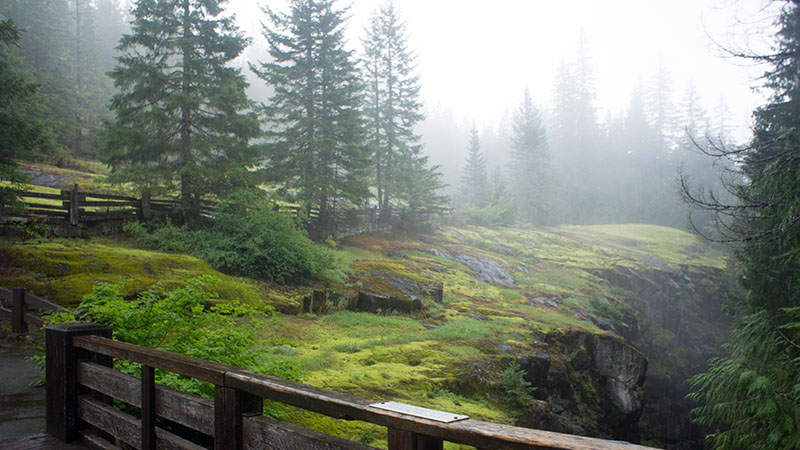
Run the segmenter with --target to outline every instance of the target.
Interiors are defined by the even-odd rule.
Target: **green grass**
[[[0,286],[23,286],[72,304],[95,283],[131,277],[128,295],[158,281],[174,286],[207,272],[220,278],[219,290],[224,298],[240,297],[255,305],[271,305],[284,313],[279,324],[266,319],[260,335],[265,344],[264,357],[290,362],[301,370],[303,383],[378,400],[393,400],[465,414],[480,420],[512,424],[513,419],[497,398],[457,391],[464,369],[508,357],[499,353],[496,346],[501,343],[521,353],[541,350],[541,334],[562,334],[573,330],[607,335],[589,320],[581,320],[576,313],[607,316],[617,321],[626,311],[629,293],[611,287],[597,275],[597,270],[623,266],[638,270],[689,265],[689,270],[724,267],[724,258],[682,231],[643,225],[604,226],[527,229],[446,228],[441,232],[410,239],[389,233],[354,237],[338,245],[354,270],[353,279],[324,286],[275,286],[220,274],[197,258],[134,249],[128,242],[105,239],[36,241],[28,244],[8,243],[0,247],[0,258],[9,262],[0,276]],[[367,284],[380,285],[373,273],[399,274],[423,283],[440,279],[444,287],[444,301],[408,315],[381,315],[350,311],[334,311],[328,314],[297,316],[304,297],[314,289],[326,288],[351,295]],[[340,421],[281,406],[280,412],[292,422],[379,447],[386,447],[385,429],[358,422]],[[515,276],[516,286],[499,286],[479,281],[461,264],[433,255],[432,248],[457,249],[496,260]],[[563,303],[557,307],[542,306],[532,300],[541,296],[554,298]],[[394,258],[383,253],[388,248],[401,249],[406,257]],[[656,337],[667,342],[670,337],[666,332]]]
[[[7,269],[0,277],[0,285],[8,287],[24,287],[39,295],[67,306],[76,306],[83,296],[90,292],[95,284],[103,282],[116,282],[123,278],[128,279],[124,293],[127,298],[158,283],[169,289],[185,285],[188,280],[203,274],[211,275],[219,280],[216,286],[222,300],[238,298],[250,305],[260,308],[266,306],[262,296],[263,285],[253,280],[226,275],[214,270],[206,262],[190,256],[135,249],[106,239],[57,239],[0,246],[0,257]]]

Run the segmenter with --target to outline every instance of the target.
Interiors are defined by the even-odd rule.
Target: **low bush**
[[[50,322],[59,323],[85,321],[107,324],[113,328],[116,340],[177,353],[244,368],[288,379],[300,380],[299,370],[283,358],[265,358],[258,343],[257,334],[260,328],[257,312],[238,302],[219,302],[213,291],[214,278],[203,276],[191,280],[185,287],[168,291],[157,285],[139,294],[135,300],[124,299],[122,294],[125,281],[97,284],[92,293],[85,296],[73,314],[59,314],[51,318]],[[213,385],[159,370],[155,373],[158,382],[182,390],[207,396],[213,395]],[[119,369],[138,376],[139,364],[123,361],[118,363]]]
[[[227,273],[283,283],[322,278],[337,280],[343,280],[346,268],[341,256],[334,250],[311,241],[306,232],[298,227],[291,217],[274,211],[264,197],[256,193],[238,193],[220,205],[210,226],[196,230],[176,226],[168,222],[150,227],[136,223],[127,224],[123,230],[133,235],[137,243],[145,247],[162,251],[187,252],[206,260],[216,269]]]

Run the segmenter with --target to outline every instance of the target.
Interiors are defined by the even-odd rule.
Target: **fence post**
[[[387,428],[388,450],[443,450],[443,440],[424,435],[419,434],[409,431],[401,430],[393,428]]]
[[[69,221],[72,226],[77,226],[79,223],[79,215],[78,192],[78,185],[74,184],[72,189],[69,192]]]
[[[12,295],[12,332],[17,333],[28,333],[28,325],[24,320],[24,316],[26,308],[25,301],[25,289],[19,288],[14,288]]]
[[[214,448],[234,450],[241,450],[243,446],[243,415],[249,413],[262,413],[263,407],[262,399],[252,395],[233,388],[217,385],[215,389],[214,398],[214,413],[215,421]]]
[[[75,323],[50,325],[46,330],[46,429],[49,434],[64,442],[71,442],[77,438],[79,422],[77,413],[78,395],[77,370],[78,349],[74,348],[72,344],[72,336],[95,335],[111,338],[113,329],[105,325],[90,323]]]
[[[140,216],[142,220],[149,220],[152,218],[151,199],[151,195],[149,191],[142,192],[142,197],[140,203]]]

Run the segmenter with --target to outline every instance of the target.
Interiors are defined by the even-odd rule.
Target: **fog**
[[[696,137],[714,135],[732,145],[749,140],[751,112],[766,99],[754,89],[763,70],[731,54],[766,50],[775,11],[763,0],[702,0],[647,1],[631,0],[558,2],[514,0],[488,1],[424,0],[397,0],[394,5],[407,24],[408,44],[415,54],[426,120],[417,127],[426,151],[440,170],[456,207],[465,206],[460,200],[469,129],[478,129],[489,177],[509,179],[511,120],[527,88],[548,130],[552,182],[547,194],[551,212],[543,222],[597,223],[619,221],[649,222],[688,228],[688,211],[680,205],[676,189],[679,166],[689,166],[697,188],[719,187],[720,162],[705,159],[691,152],[687,129]],[[554,135],[554,102],[559,71],[579,66],[589,71],[591,130],[583,130],[592,142],[577,149],[568,139]],[[668,102],[671,116],[668,128],[669,141],[656,146],[633,142],[630,135],[631,105],[640,102],[651,121],[653,96],[662,96]],[[254,39],[243,58],[262,61],[268,58],[266,41],[261,35],[262,13],[258,2],[233,0],[228,4],[245,34]],[[353,0],[350,4],[347,32],[348,46],[359,56],[366,22],[383,0]],[[267,102],[270,88],[250,74],[252,98]],[[278,11],[287,11],[287,2],[274,0],[262,3]]]
[[[682,92],[691,82],[705,100],[705,110],[713,111],[723,97],[730,110],[732,124],[739,137],[746,136],[750,113],[763,99],[751,90],[762,70],[726,58],[719,45],[737,49],[743,38],[752,41],[754,25],[764,27],[763,1],[701,0],[646,1],[630,0],[557,2],[520,0],[478,1],[444,0],[398,0],[394,4],[408,25],[409,47],[416,52],[424,105],[430,114],[449,113],[462,125],[476,124],[479,128],[499,126],[520,100],[523,90],[528,87],[538,107],[546,109],[551,105],[554,79],[560,60],[574,61],[581,35],[594,71],[597,106],[601,120],[609,114],[622,113],[628,105],[633,87],[651,79],[660,66],[666,68],[672,77],[674,93]],[[247,53],[248,58],[266,59],[266,42],[260,35],[261,4],[280,11],[287,9],[286,1],[230,0],[229,10],[236,14],[242,30],[255,39]],[[383,0],[352,0],[347,36],[351,47],[358,51],[368,17]]]

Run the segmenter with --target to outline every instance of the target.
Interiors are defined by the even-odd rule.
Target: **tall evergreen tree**
[[[333,0],[291,0],[289,12],[284,14],[264,7],[270,25],[265,24],[263,32],[269,43],[269,51],[272,61],[250,66],[258,76],[276,89],[269,105],[265,107],[266,119],[271,128],[268,158],[273,179],[283,185],[284,189],[297,192],[297,199],[309,208],[318,207],[320,215],[318,235],[323,238],[333,230],[335,208],[344,200],[358,205],[369,197],[368,174],[370,163],[364,139],[364,125],[361,115],[362,89],[352,52],[345,49],[344,29],[346,9],[337,9]]]
[[[481,150],[480,139],[478,133],[477,128],[473,127],[470,134],[466,164],[463,170],[460,195],[462,204],[469,206],[480,208],[488,206],[490,193],[485,154]]]
[[[709,437],[716,449],[780,449],[800,448],[800,291],[800,182],[800,84],[796,70],[800,62],[800,3],[795,0],[785,0],[778,22],[779,30],[774,52],[768,55],[748,55],[753,59],[767,63],[771,66],[764,76],[764,87],[772,92],[770,102],[755,111],[754,139],[749,147],[729,150],[710,147],[705,150],[718,157],[733,157],[740,163],[743,179],[733,189],[739,200],[734,204],[720,204],[714,197],[690,196],[689,200],[728,219],[721,228],[724,237],[739,243],[736,255],[741,267],[740,282],[746,293],[733,301],[733,311],[737,320],[727,357],[711,360],[709,371],[693,378],[694,399],[704,403],[696,411],[698,422],[714,430]]]
[[[239,69],[229,66],[230,62],[241,54],[248,42],[237,30],[233,17],[222,16],[224,0],[139,0],[133,11],[132,32],[121,39],[120,49],[125,52],[111,75],[116,85],[122,92],[114,96],[111,107],[116,114],[116,120],[108,126],[106,143],[117,180],[134,181],[146,189],[175,185],[179,187],[184,218],[189,221],[198,220],[200,199],[207,194],[223,195],[234,187],[252,185],[252,172],[247,170],[258,161],[259,154],[248,142],[259,134],[259,125],[245,92],[247,84]]]
[[[42,126],[43,139],[37,147],[38,158],[47,158],[58,164],[68,155],[68,149],[74,146],[75,133],[77,129],[75,118],[77,95],[74,81],[75,65],[72,59],[73,54],[71,44],[75,41],[68,0],[7,0],[0,3],[0,14],[14,21],[15,25],[26,31],[19,41],[19,54],[23,61],[11,70],[27,78],[32,78],[40,87],[36,92],[18,100],[15,106],[16,113],[29,121],[38,123]]]
[[[511,153],[511,173],[512,189],[517,200],[518,210],[525,220],[541,223],[547,219],[547,207],[550,183],[549,178],[549,153],[545,130],[538,110],[531,99],[530,92],[526,88],[521,104],[512,118]]]
[[[368,119],[368,141],[374,154],[378,202],[382,211],[390,211],[390,205],[399,200],[413,210],[440,206],[445,199],[436,192],[443,187],[440,176],[435,167],[429,167],[427,156],[423,155],[419,137],[414,128],[424,119],[419,98],[419,78],[414,73],[415,65],[413,56],[407,47],[406,25],[399,17],[392,2],[388,1],[374,11],[364,41],[364,68],[366,83],[365,111]]]
[[[11,186],[0,186],[0,214],[19,208],[17,196],[26,177],[18,172],[16,158],[27,156],[34,147],[39,144],[42,138],[40,126],[20,116],[15,109],[15,102],[33,94],[38,89],[38,85],[25,78],[14,73],[11,68],[20,62],[20,58],[15,52],[20,35],[20,31],[11,20],[0,21],[0,131],[0,178],[10,181]]]

